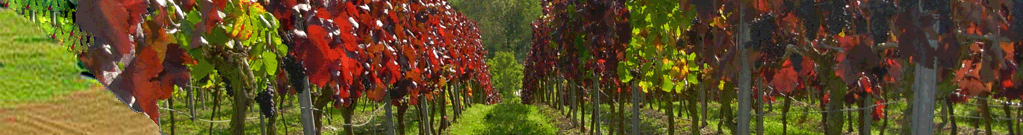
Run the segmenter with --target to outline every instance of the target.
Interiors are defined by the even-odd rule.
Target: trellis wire
[[[941,114],[943,115],[935,115],[937,116],[946,117],[950,116],[962,118],[973,119],[980,119],[982,120],[986,118],[976,116],[958,115],[947,115]],[[991,120],[1006,121],[1011,121],[1015,120],[1019,121],[1023,121],[1023,118],[1018,118],[1004,117],[1000,117],[996,118],[992,117]],[[900,115],[904,113],[896,111],[892,111],[889,113],[895,113]]]
[[[905,101],[903,98],[902,100],[886,102],[881,104],[876,104],[869,106],[865,107],[853,108],[848,108],[836,110],[817,111],[805,112],[793,112],[787,113],[789,114],[793,114],[816,113],[824,113],[841,112],[856,111],[860,111],[868,109],[871,109],[880,105],[885,105],[899,103]],[[1002,100],[987,98],[965,95],[957,93],[953,93],[962,96],[967,96],[971,98],[979,99],[984,100],[994,100],[995,102],[999,102],[1004,104],[1008,104],[1014,107],[1018,108],[1023,107],[1019,105],[1022,103],[1011,102]],[[991,118],[992,120],[1005,121],[1023,121],[1023,118],[1000,117],[996,118]],[[936,116],[946,117],[950,116],[955,117],[973,119],[986,119],[984,118],[975,116],[957,115],[942,115],[944,114]],[[766,116],[787,115],[787,114],[772,113],[767,113],[765,114],[752,114],[755,116]],[[795,101],[800,102],[788,96],[783,94],[783,96],[787,97]],[[901,112],[893,111],[889,113],[897,113],[902,114]],[[975,105],[974,103],[970,105]]]
[[[1023,108],[1023,103],[1020,103],[1008,101],[997,99],[982,97],[967,95],[956,92],[951,93],[954,94],[958,96],[968,97],[968,98],[984,100],[997,102],[1002,104],[1006,104],[1012,107],[1017,108]]]
[[[190,118],[192,118],[203,122],[212,123],[226,123],[232,121],[230,120],[212,120],[200,118],[196,118],[196,117],[182,111],[177,110],[168,108],[161,107],[160,109],[163,110],[171,111],[172,112],[177,113],[188,116]],[[258,117],[247,117],[246,120],[258,119]]]
[[[341,124],[346,126],[349,125],[350,125],[354,127],[361,127],[367,124],[373,120],[376,117],[380,110],[384,110],[382,109],[386,106],[384,104],[378,105],[379,107],[374,110],[371,114],[369,119],[359,124]],[[323,111],[315,108],[314,108],[308,108],[315,111]],[[305,109],[307,108],[302,108]]]
[[[168,108],[161,107],[160,109],[163,110],[171,111],[172,112],[177,113],[188,116],[190,118],[194,118],[199,121],[210,123],[226,123],[231,121],[229,120],[211,120],[207,119],[197,118],[182,111],[177,110]],[[361,127],[367,124],[373,120],[376,117],[380,110],[382,110],[384,106],[383,105],[379,105],[379,107],[373,111],[371,117],[367,120],[361,123],[357,124],[341,124],[344,125],[350,125],[354,127]],[[317,111],[324,111],[319,109],[314,108],[309,108],[310,110]],[[258,119],[258,117],[249,117],[245,119],[249,119],[248,120],[254,119]]]
[[[815,113],[826,113],[841,112],[856,111],[860,111],[868,109],[873,109],[873,108],[881,105],[885,105],[898,103],[906,101],[904,100],[906,99],[901,99],[899,100],[886,102],[881,104],[874,104],[869,106],[856,108],[847,108],[836,110],[815,111],[803,112],[798,112],[793,113],[791,112],[786,114],[794,114]],[[754,116],[768,116],[783,115],[787,115],[785,114],[771,113],[759,114],[753,113]]]

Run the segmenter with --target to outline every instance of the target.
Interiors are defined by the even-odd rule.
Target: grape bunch
[[[827,24],[827,30],[828,34],[836,35],[841,32],[842,32],[843,28],[849,24],[850,17],[847,6],[848,2],[844,0],[833,0],[826,3],[822,7],[828,8],[829,10],[828,16],[825,20]]]
[[[861,13],[856,12],[852,21],[855,25],[855,29],[854,29],[857,34],[868,34],[869,32],[869,17]]]
[[[757,18],[753,22],[750,27],[751,29],[750,35],[752,40],[746,46],[747,48],[752,47],[759,50],[762,50],[764,45],[762,44],[767,44],[771,39],[777,25],[774,22],[774,18],[772,14],[768,13],[766,14],[762,14]]]
[[[289,81],[296,92],[301,92],[305,89],[304,80],[306,76],[305,68],[303,68],[302,63],[295,58],[295,57],[291,55],[287,55],[283,60],[282,58],[282,62],[284,65],[284,69],[288,76]]]
[[[898,6],[900,7],[900,11],[903,12],[908,12],[913,10],[918,7],[919,1],[917,0],[900,0],[900,2]]]
[[[1015,33],[1012,33],[1016,35],[1010,38],[1018,42],[1023,43],[1023,0],[1013,0],[1013,8],[1011,9],[1012,21],[1011,27]],[[1023,52],[1016,51],[1014,55],[1014,59],[1016,63],[1020,63],[1023,59]],[[1023,45],[1019,45],[1019,43],[1014,46],[1015,50],[1023,49]]]
[[[783,7],[781,12],[782,16],[784,16],[790,13],[795,12],[793,11],[797,8],[794,2],[795,1],[789,0],[784,0],[782,4]],[[783,18],[785,17],[780,17]]]
[[[949,0],[935,0],[933,1],[925,2],[923,6],[923,10],[935,11],[940,15],[943,17],[950,17],[948,16],[951,12],[951,8],[950,5]]]
[[[873,37],[874,43],[880,43],[887,42],[889,38],[890,34],[890,27],[888,24],[889,19],[897,13],[896,8],[894,4],[891,0],[873,0],[869,1],[870,15],[870,33]]]
[[[798,34],[791,32],[777,32],[771,38],[768,44],[764,44],[760,49],[762,53],[760,58],[757,63],[761,63],[765,65],[772,66],[780,66],[783,62],[782,58],[785,53],[787,45],[793,45],[797,44],[798,40],[797,41]]]
[[[1013,7],[1011,13],[1013,20],[1011,26],[1016,35],[1014,38],[1017,41],[1023,41],[1023,0],[1014,0],[1013,3]],[[1016,60],[1021,60],[1020,58],[1016,58]],[[1021,45],[1016,45],[1019,46]]]
[[[717,8],[718,7],[714,6],[714,1],[712,0],[694,0],[690,1],[695,7],[697,12],[704,17],[710,17],[716,13]]]
[[[259,106],[260,110],[260,112],[264,115],[268,117],[274,117],[276,113],[273,99],[275,90],[272,88],[267,88],[267,89],[257,94],[257,95],[254,99]]]
[[[796,53],[792,53],[789,57],[789,59],[792,65],[793,65],[793,69],[797,72],[800,72],[802,69],[802,65],[801,65],[803,60],[803,56],[800,55]]]
[[[816,10],[816,2],[813,0],[803,0],[800,4],[796,12],[796,16],[802,19],[803,24],[805,31],[804,35],[811,40],[816,39],[816,34],[820,26],[820,22],[819,17]]]
[[[951,14],[951,8],[949,4],[949,0],[936,0],[924,3],[923,7],[925,10],[932,11],[936,12],[940,17],[937,21],[939,21],[939,25],[941,25],[938,30],[939,33],[944,33],[951,32],[948,30],[952,27],[953,27],[950,14]]]
[[[232,81],[225,77],[222,77],[222,82],[226,84],[224,85],[225,89],[225,93],[229,96],[233,96],[234,95],[233,91],[234,91],[232,83]]]

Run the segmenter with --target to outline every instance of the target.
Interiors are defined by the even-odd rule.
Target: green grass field
[[[0,9],[0,24],[0,108],[8,108],[20,103],[46,101],[57,95],[98,86],[94,81],[79,78],[79,73],[83,70],[76,67],[77,61],[74,55],[67,51],[65,47],[58,45],[52,40],[32,22],[9,9]]]

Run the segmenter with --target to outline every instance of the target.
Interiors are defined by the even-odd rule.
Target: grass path
[[[505,102],[492,105],[476,105],[466,110],[462,118],[451,127],[450,134],[465,135],[474,135],[478,134],[491,135],[517,134],[528,135],[550,135],[557,134],[558,129],[550,117],[541,113],[541,109],[534,105],[528,105],[510,102]]]
[[[38,102],[21,104],[13,109],[0,109],[0,130],[0,134],[18,135],[33,134],[129,134],[138,135],[159,134],[159,127],[146,117],[138,113],[133,112],[126,107],[111,94],[102,88],[94,88],[87,90],[74,92],[66,95],[53,101],[42,101]]]

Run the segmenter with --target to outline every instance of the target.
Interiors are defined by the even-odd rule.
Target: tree
[[[490,73],[493,79],[493,83],[496,89],[504,96],[512,96],[515,94],[512,92],[519,90],[522,85],[521,81],[522,81],[524,66],[516,60],[514,54],[511,52],[502,51],[495,53],[494,57],[488,60],[488,66],[492,69]],[[504,97],[504,99],[518,99],[516,98],[508,97]]]
[[[480,23],[481,34],[486,50],[507,51],[513,54],[518,61],[523,61],[528,50],[531,43],[532,29],[530,23],[540,15],[540,3],[536,0],[492,0],[488,1],[476,0],[454,0],[450,1],[453,8],[465,14],[467,17]],[[493,53],[486,57],[493,58],[497,53]]]

